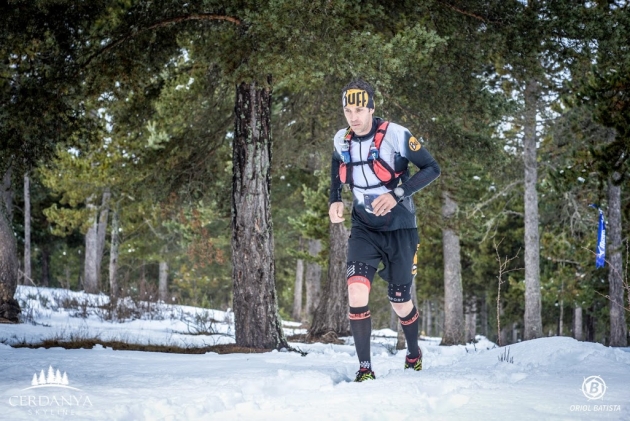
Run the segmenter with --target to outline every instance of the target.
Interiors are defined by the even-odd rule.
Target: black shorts
[[[365,263],[377,269],[380,262],[384,262],[384,268],[378,272],[383,279],[392,284],[405,285],[412,283],[417,270],[417,261],[416,254],[419,241],[417,229],[403,229],[391,231],[372,231],[360,226],[353,226],[348,243],[348,262],[356,261]]]

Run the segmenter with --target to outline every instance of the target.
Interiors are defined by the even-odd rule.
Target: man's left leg
[[[388,291],[388,296],[394,310],[399,317],[402,328],[407,344],[407,352],[405,364],[405,369],[411,368],[419,372],[422,368],[422,354],[418,344],[419,322],[419,315],[418,311],[411,300],[411,293],[410,295],[411,284],[405,285],[398,285],[390,284]],[[407,299],[405,301],[398,301]]]
[[[412,301],[411,291],[414,278],[417,272],[417,262],[418,234],[416,229],[406,229],[391,232],[389,239],[387,259],[383,273],[385,279],[389,281],[388,296],[394,310],[399,317],[406,340],[408,349],[404,368],[412,368],[417,371],[422,370],[422,354],[418,346],[419,314]]]

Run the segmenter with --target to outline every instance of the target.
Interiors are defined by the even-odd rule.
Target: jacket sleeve
[[[405,157],[411,162],[419,168],[419,171],[407,180],[400,186],[405,191],[404,196],[406,197],[410,196],[428,185],[440,176],[441,170],[437,162],[427,150],[416,141],[416,150],[410,149],[409,142],[405,142]]]
[[[341,158],[337,152],[333,151],[331,163],[331,181],[330,188],[329,205],[335,202],[341,202],[342,200],[341,194],[342,190],[342,185],[339,174],[339,167],[341,162]]]

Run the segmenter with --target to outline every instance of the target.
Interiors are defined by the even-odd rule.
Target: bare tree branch
[[[179,16],[163,20],[148,26],[131,31],[122,37],[108,44],[98,51],[91,55],[81,67],[84,68],[88,67],[93,60],[99,56],[117,47],[121,44],[131,39],[141,33],[179,23],[196,20],[209,21],[216,20],[232,22],[236,25],[241,25],[242,21],[237,18],[229,16],[206,13],[201,13],[197,14],[194,14]]]
[[[523,183],[523,180],[517,180],[507,185],[500,191],[496,193],[488,199],[483,202],[478,204],[474,206],[471,212],[467,212],[467,218],[469,219],[474,216],[477,212],[481,212],[481,209],[489,204],[498,198],[505,195],[513,188],[519,184]]]
[[[487,23],[500,24],[500,22],[491,20],[483,17],[474,13],[463,10],[453,5],[443,1],[439,1],[437,2],[456,12],[473,18],[482,22]]]
[[[508,258],[507,255],[503,261],[499,255],[498,246],[502,243],[503,239],[497,244],[495,239],[493,242],[496,254],[496,259],[499,264],[498,283],[497,306],[497,341],[499,346],[501,346],[500,310],[501,308],[501,285],[505,282],[503,279],[503,275],[507,273],[524,269],[522,268],[509,269],[505,270],[511,261],[517,258],[520,252],[520,247],[515,256]]]

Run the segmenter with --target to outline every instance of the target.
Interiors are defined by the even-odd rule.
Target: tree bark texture
[[[110,296],[115,297],[119,296],[119,288],[117,280],[117,275],[119,252],[119,216],[118,209],[115,208],[112,213],[111,230],[110,247],[109,276]]]
[[[98,222],[96,206],[89,202],[86,207],[92,212],[94,212],[92,223],[85,235],[85,244],[84,267],[83,288],[85,292],[92,293],[97,293],[98,291],[97,258],[97,238]]]
[[[6,320],[17,323],[19,314],[21,310],[17,301],[13,298],[17,288],[18,272],[19,262],[18,257],[16,240],[12,229],[2,209],[0,209],[0,320]]]
[[[425,329],[422,329],[426,332],[425,335],[430,337],[434,336],[433,327],[433,319],[432,304],[430,300],[424,301],[425,313],[423,319],[423,324],[425,325]]]
[[[350,335],[350,328],[348,318],[347,266],[347,244],[349,232],[342,223],[330,223],[329,228],[330,245],[327,282],[315,313],[308,337],[317,338],[332,332],[337,336],[345,336]]]
[[[305,284],[306,282],[306,308],[305,310],[307,317],[311,318],[318,305],[321,292],[321,275],[322,269],[320,264],[311,261],[306,263]],[[310,256],[317,257],[321,250],[321,240],[309,239],[308,242],[308,251]]]
[[[3,176],[2,184],[0,194],[0,211],[4,211],[7,219],[10,225],[12,224],[13,216],[13,200],[12,177],[12,171],[10,167]]]
[[[31,251],[31,214],[30,191],[30,180],[28,174],[24,174],[24,179],[24,264],[24,273],[25,279],[32,280]]]
[[[529,79],[526,84],[524,97],[525,101],[524,124],[524,187],[525,233],[524,237],[525,249],[525,307],[523,339],[527,340],[542,337],[541,294],[540,290],[539,243],[539,221],[537,187],[537,148],[536,121],[538,86],[536,79]]]
[[[465,341],[468,342],[472,341],[475,339],[477,328],[477,312],[478,314],[477,306],[477,302],[475,297],[473,297],[468,304],[466,313],[465,314]]]
[[[625,316],[625,298],[623,273],[622,250],[621,191],[621,187],[613,182],[621,177],[618,173],[614,173],[608,184],[608,223],[607,236],[610,240],[609,255],[608,259],[609,265],[608,271],[609,291],[610,302],[609,303],[610,325],[610,346],[621,347],[625,347],[628,345],[627,336],[627,328]]]
[[[17,301],[13,298],[17,288],[18,277],[19,261],[17,251],[17,244],[11,224],[13,208],[12,203],[13,195],[11,181],[11,171],[10,169],[4,174],[0,194],[0,320],[17,323],[19,321],[18,316],[21,310]]]
[[[159,281],[158,286],[159,299],[167,303],[168,297],[168,265],[166,261],[159,261]]]
[[[303,288],[304,272],[304,259],[297,259],[296,268],[296,274],[294,288],[294,298],[293,302],[292,315],[295,321],[300,321],[303,319],[302,308],[302,300],[303,296],[302,292]]]
[[[97,272],[99,281],[100,281],[101,267],[103,254],[105,247],[106,234],[111,195],[109,188],[106,188],[103,194],[99,217],[98,221],[97,240],[97,254],[99,257],[97,261]]]
[[[109,201],[111,195],[108,189],[103,193],[102,202],[100,209],[88,201],[87,207],[94,214],[93,218],[93,222],[85,236],[85,251],[84,274],[83,284],[85,292],[90,293],[98,293],[100,282],[100,272],[105,241],[105,232],[107,225]]]
[[[442,339],[441,345],[465,344],[462,280],[461,277],[461,255],[460,242],[458,234],[451,226],[453,218],[457,211],[457,205],[447,190],[443,190],[443,198],[442,215],[444,222],[442,231],[443,239],[444,281],[445,292],[444,305],[444,333]]]
[[[271,88],[259,87],[256,82],[239,84],[236,89],[235,118],[235,133],[233,145],[232,236],[231,244],[232,248],[233,305],[235,320],[235,337],[237,346],[268,349],[273,349],[288,345],[284,336],[279,316],[275,283],[274,247],[270,206],[270,186],[271,134],[270,120],[271,106]]]

